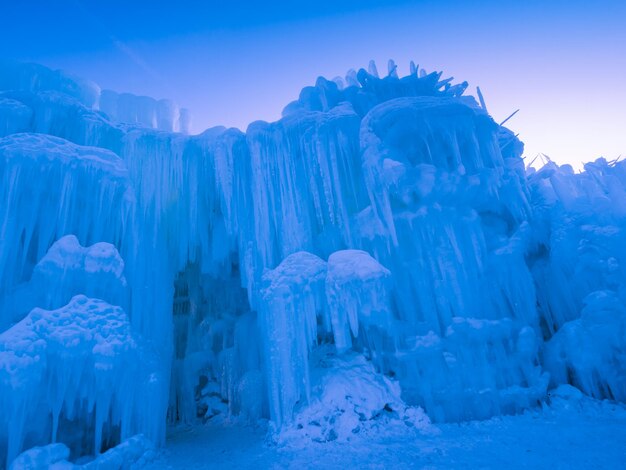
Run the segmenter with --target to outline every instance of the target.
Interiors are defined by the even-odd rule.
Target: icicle
[[[374,60],[370,60],[368,66],[368,70],[369,74],[377,78],[379,78],[379,76],[375,61]]]
[[[344,79],[342,77],[338,76],[336,76],[333,80],[333,82],[338,86],[336,87],[340,90],[343,90],[345,87]]]
[[[481,88],[477,86],[476,91],[477,89],[477,96],[478,94],[480,104],[482,108],[486,111],[487,111],[487,108],[484,100],[483,95],[480,89]]]
[[[512,113],[505,119],[500,123],[500,126],[502,126],[513,117],[521,110],[519,108]]]
[[[397,66],[394,61],[395,60],[389,59],[388,64],[388,76],[396,78],[398,78],[397,67]]]
[[[350,86],[360,86],[360,85],[357,79],[357,74],[355,70],[353,69],[349,69],[346,74],[346,81],[349,87]]]

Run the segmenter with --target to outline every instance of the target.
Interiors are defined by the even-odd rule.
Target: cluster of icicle
[[[595,397],[626,400],[624,251],[626,164],[596,161],[582,175],[552,164],[528,175],[521,158],[522,146],[510,131],[498,125],[472,97],[462,96],[467,84],[453,85],[438,73],[427,74],[412,66],[410,75],[400,78],[392,62],[387,77],[379,78],[374,67],[348,74],[344,83],[321,78],[285,108],[281,121],[252,123],[245,132],[217,127],[194,137],[117,121],[93,107],[100,97],[99,88],[41,67],[0,68],[0,142],[0,394],[3,404],[21,400],[14,375],[23,373],[18,357],[29,358],[29,341],[13,343],[18,330],[46,344],[47,363],[37,365],[36,387],[60,391],[53,400],[31,389],[33,400],[12,406],[21,429],[0,418],[0,453],[10,461],[20,450],[63,438],[75,454],[97,453],[139,432],[158,445],[164,441],[166,419],[193,422],[199,409],[210,416],[210,400],[227,401],[229,413],[287,423],[293,418],[294,404],[306,402],[310,393],[308,374],[312,350],[333,344],[337,354],[360,354],[399,383],[405,403],[422,406],[432,420],[465,420],[518,411],[542,401],[548,388],[568,381]],[[101,385],[97,350],[81,350],[74,364],[65,363],[54,347],[74,335],[96,335],[127,323],[124,335],[133,348],[110,348],[112,371],[132,361],[138,372],[131,383],[122,370],[111,385]],[[85,315],[80,332],[53,319]],[[153,400],[146,415],[141,390],[148,389]],[[48,272],[54,273],[54,292],[44,293]],[[89,435],[89,445],[79,442],[80,433]],[[77,384],[78,367],[87,375]],[[79,304],[100,306],[84,312]],[[49,263],[59,257],[77,261]],[[103,293],[102,284],[117,286]]]

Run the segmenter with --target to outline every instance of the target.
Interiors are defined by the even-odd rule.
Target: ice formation
[[[104,442],[132,436],[139,429],[149,426],[154,407],[159,405],[155,359],[148,348],[144,348],[132,332],[130,324],[124,311],[101,300],[78,295],[72,298],[68,304],[56,310],[33,309],[25,318],[0,335],[0,358],[1,370],[0,395],[2,407],[0,433],[8,455],[13,458],[22,447],[50,440],[55,443],[59,439],[71,446],[78,455],[88,449],[97,453]]]
[[[74,295],[83,294],[93,298],[104,299],[113,304],[124,308],[128,307],[127,282],[123,274],[124,263],[116,248],[110,243],[100,242],[88,247],[82,247],[75,235],[67,235],[52,244],[49,250],[34,267],[29,281],[20,285],[8,296],[4,308],[13,315],[8,321],[18,321],[36,307],[50,309],[59,308],[68,303]]]
[[[458,421],[520,411],[545,400],[547,389],[568,383],[595,397],[626,400],[625,273],[626,163],[597,160],[580,173],[549,163],[540,170],[524,168],[522,144],[511,131],[493,121],[484,106],[464,94],[467,87],[411,64],[409,76],[400,77],[392,60],[381,79],[375,64],[332,81],[320,78],[286,106],[279,122],[253,122],[245,132],[217,127],[189,137],[189,113],[168,101],[100,90],[97,85],[36,65],[0,64],[0,404],[0,456],[7,465],[23,451],[21,459],[101,459],[135,434],[156,445],[163,444],[166,423],[237,417],[248,420],[271,419],[277,432],[320,440],[341,439],[372,426],[424,428],[431,421]],[[368,392],[356,397],[352,380]],[[308,424],[324,422],[315,435]]]
[[[138,96],[128,93],[119,94],[111,90],[102,90],[99,103],[99,109],[111,118],[121,122],[139,124],[149,128],[155,128],[164,131],[175,131],[187,134],[189,130],[189,112],[184,108],[180,109],[172,100],[163,99],[158,101],[150,97],[144,96]]]

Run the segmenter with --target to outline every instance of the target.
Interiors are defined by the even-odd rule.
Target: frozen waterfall
[[[172,102],[103,90],[93,83],[36,65],[0,63],[0,461],[7,462],[48,462],[95,455],[104,462],[129,452],[130,441],[146,448],[164,443],[166,424],[227,417],[245,420],[269,419],[282,439],[301,432],[319,439],[340,438],[363,429],[386,409],[385,419],[409,426],[425,421],[460,421],[518,412],[543,402],[549,389],[568,383],[597,398],[626,399],[626,163],[597,160],[580,173],[549,163],[539,170],[524,167],[522,143],[464,91],[468,87],[411,65],[411,73],[401,78],[393,60],[381,79],[374,64],[332,81],[320,78],[286,106],[278,122],[253,122],[245,132],[218,127],[188,136],[189,113]],[[324,423],[313,433],[308,423]]]

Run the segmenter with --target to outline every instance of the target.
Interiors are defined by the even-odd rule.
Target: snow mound
[[[0,335],[0,403],[2,407],[0,421],[0,448],[9,462],[23,448],[59,439],[67,443],[74,451],[99,453],[104,445],[133,435],[138,428],[144,429],[153,418],[154,409],[160,397],[154,395],[159,377],[153,373],[155,360],[132,332],[128,319],[123,310],[100,300],[78,295],[62,308],[50,311],[36,308],[21,321]],[[91,423],[89,428],[82,428],[80,423]]]
[[[312,369],[312,390],[310,403],[301,405],[294,414],[293,422],[283,428],[276,437],[277,442],[293,446],[307,446],[312,441],[321,443],[335,440],[345,442],[374,435],[379,437],[403,434],[433,432],[430,421],[421,408],[407,406],[401,398],[401,390],[398,383],[375,371],[374,366],[362,356],[355,353],[348,354],[338,357],[327,348],[321,348],[316,352],[317,362]]]

